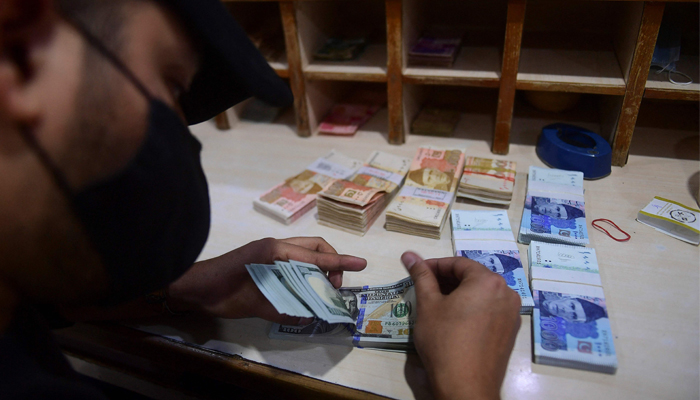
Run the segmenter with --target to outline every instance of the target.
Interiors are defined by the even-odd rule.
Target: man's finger
[[[478,262],[462,257],[448,257],[446,258],[440,258],[424,260],[427,265],[438,277],[455,279],[457,283],[466,281],[467,278],[481,274],[488,273],[493,273]]]
[[[328,278],[331,283],[336,289],[341,287],[342,286],[342,282],[343,272],[341,271],[332,271],[328,273]]]
[[[348,255],[342,255],[327,253],[323,253],[307,249],[308,248],[282,242],[277,249],[277,259],[284,260],[294,260],[313,264],[325,271],[361,271],[366,267],[367,263],[364,259]]]
[[[320,237],[293,237],[291,238],[281,239],[281,241],[287,243],[307,248],[308,249],[313,250],[324,253],[338,254],[337,252],[327,241]]]
[[[416,294],[419,304],[435,296],[441,294],[440,287],[435,275],[422,258],[415,253],[411,252],[404,252],[401,257],[402,262],[408,271],[415,285]]]

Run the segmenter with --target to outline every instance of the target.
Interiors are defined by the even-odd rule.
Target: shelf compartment
[[[455,128],[452,137],[486,141],[491,142],[494,128],[495,112],[498,101],[498,90],[494,88],[457,86],[451,85],[440,85],[406,84],[404,92],[404,100],[405,132],[412,135],[411,126],[420,111],[425,107],[453,110],[460,113],[460,119]]]
[[[669,81],[667,71],[657,74],[658,68],[651,68],[646,83],[644,97],[650,98],[700,101],[700,67],[698,55],[700,44],[700,28],[698,24],[698,15],[700,11],[699,3],[685,4],[668,3],[665,7],[661,31],[665,24],[670,24],[680,30],[680,60],[676,62],[676,70],[690,76],[694,82],[688,85],[682,85],[674,84]],[[676,74],[674,78],[681,81],[685,78]]]
[[[310,80],[316,80],[386,82],[387,76],[386,14],[383,2],[368,0],[347,1],[314,1],[297,3],[297,18],[302,69],[305,77]],[[314,60],[314,54],[330,38],[352,39],[352,38],[364,37],[368,43],[356,60],[338,61]]]
[[[366,82],[352,82],[344,80],[316,80],[307,82],[306,87],[306,91],[309,114],[309,123],[310,129],[313,135],[319,134],[318,129],[320,124],[333,107],[334,105],[347,102],[350,97],[355,93],[359,91],[368,91],[377,92],[386,95],[387,87],[386,83]],[[359,128],[358,133],[362,131],[377,131],[388,137],[388,121],[386,103],[369,121]],[[338,140],[349,139],[355,136],[344,137],[338,137]]]
[[[471,0],[457,2],[450,0],[434,0],[429,2],[422,0],[404,0],[403,14],[402,45],[403,75],[405,83],[418,84],[494,87],[498,87],[500,79],[502,47],[505,35],[506,11],[507,2],[503,0],[487,2]],[[409,64],[408,52],[425,31],[432,27],[457,27],[465,31],[461,46],[452,67],[417,66]]]
[[[602,2],[574,1],[566,2],[537,1],[528,1],[519,66],[516,82],[516,88],[522,90],[557,91],[614,95],[625,95],[626,83],[642,8],[642,4],[610,1]]]

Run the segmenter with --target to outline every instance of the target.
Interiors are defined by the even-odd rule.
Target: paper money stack
[[[387,96],[385,91],[383,92],[365,89],[361,89],[353,92],[340,103],[333,106],[330,111],[319,125],[318,132],[324,134],[342,136],[350,136],[355,134],[360,127],[370,120],[372,116],[380,110],[387,103]]]
[[[420,112],[411,125],[411,134],[438,136],[449,137],[453,136],[454,129],[460,118],[460,114],[458,111],[428,107],[424,107]]]
[[[408,62],[410,66],[427,66],[452,67],[461,46],[464,30],[459,28],[434,26],[429,28],[411,47],[408,54]]]
[[[379,151],[375,151],[354,175],[345,180],[337,180],[326,189],[318,194],[317,202],[319,219],[319,224],[336,228],[363,236],[378,217],[390,198],[401,185],[410,165],[410,159],[393,155]]]
[[[270,338],[277,339],[332,344],[351,345],[383,349],[405,350],[412,348],[412,331],[415,321],[415,292],[410,277],[392,284],[335,289],[318,267],[311,264],[290,260],[289,262],[278,261],[273,265],[251,264],[246,266],[257,286],[279,313],[298,317],[315,318],[313,322],[305,326],[287,326],[273,324],[270,334]]]
[[[589,243],[586,222],[583,185],[583,173],[576,171],[569,171],[553,169],[547,169],[530,166],[529,171],[527,194],[518,237],[519,242],[527,244],[532,240],[556,243],[584,245]]]
[[[617,360],[606,302],[601,282],[595,250],[591,248],[532,241],[528,250],[532,290],[535,304],[532,320],[534,362],[542,364],[595,371],[613,374],[617,371]]]
[[[342,179],[352,176],[363,163],[359,160],[350,158],[332,149],[329,154],[316,160],[301,173],[272,188],[254,201],[254,209],[268,216],[285,224],[290,224],[302,216],[315,205],[317,193],[327,188],[338,179]]]
[[[648,205],[637,214],[637,221],[648,226],[650,226],[661,232],[686,242],[696,245],[700,244],[700,210],[694,209],[677,202],[656,196]]]
[[[464,170],[458,188],[457,196],[471,199],[486,203],[509,205],[511,201],[515,182],[516,170],[517,163],[511,161],[487,159],[476,157],[466,157],[465,161]]]
[[[386,230],[438,239],[447,218],[464,165],[464,155],[461,149],[443,149],[427,147],[418,149],[406,178],[406,183],[389,205],[386,214]]]
[[[519,251],[513,235],[506,211],[478,211],[452,210],[451,217],[453,252],[456,257],[465,257],[480,263],[504,278],[509,287],[518,293],[521,298],[520,314],[530,314],[534,305],[532,296],[521,260]]]

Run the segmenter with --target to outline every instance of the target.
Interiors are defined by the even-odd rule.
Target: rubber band
[[[592,221],[592,226],[604,232],[611,238],[616,241],[620,242],[624,242],[629,241],[631,237],[628,233],[624,231],[612,221],[608,219],[601,218]],[[606,229],[601,226],[595,224],[599,221],[606,222],[612,225],[625,235],[627,236],[627,237],[623,239],[619,239],[611,235]]]

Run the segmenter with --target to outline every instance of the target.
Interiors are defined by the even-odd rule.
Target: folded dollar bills
[[[391,284],[356,287],[345,287],[338,290],[354,320],[353,323],[344,323],[334,324],[318,318],[306,326],[292,326],[273,324],[269,335],[271,339],[289,340],[314,343],[335,344],[389,350],[405,351],[413,348],[412,334],[416,316],[415,305],[415,292],[410,277]]]
[[[358,168],[362,165],[361,161],[346,156],[333,150],[325,156],[318,159],[299,174],[288,179],[284,182],[275,186],[254,201],[254,209],[283,223],[290,224],[310,210],[316,204],[316,194],[327,188],[338,179],[343,179],[353,175]]]
[[[515,242],[506,211],[478,211],[452,210],[451,223],[452,227],[453,249],[455,256],[468,258],[480,263],[504,278],[509,287],[517,292],[521,298],[521,314],[530,314],[534,304],[520,256],[519,250]]]
[[[534,281],[532,290],[535,303],[532,317],[534,358],[535,363],[615,374],[617,368],[617,359],[602,287],[568,283],[545,281]]]
[[[464,164],[464,153],[458,149],[446,149],[426,147],[419,148],[411,164],[405,184],[387,208],[385,229],[392,231],[438,239],[449,213]]]
[[[363,236],[378,217],[388,202],[391,195],[395,193],[402,183],[410,165],[410,159],[393,155],[379,151],[375,151],[358,171],[347,179],[336,181],[324,190],[318,193],[317,204],[318,208],[319,224],[325,225]]]
[[[511,161],[497,160],[474,157],[466,157],[463,173],[458,187],[457,196],[471,199],[486,203],[509,205],[511,201],[515,182],[516,170],[517,163]]]
[[[533,347],[534,359],[536,363],[610,373],[615,373],[617,368],[617,360],[607,307],[599,273],[599,267],[594,249],[583,247],[532,241],[528,252],[530,264],[531,283],[535,305],[533,311]]]
[[[696,245],[700,244],[700,210],[689,207],[677,202],[656,196],[651,202],[638,213],[637,221],[641,223],[652,227],[661,232],[686,242]]]
[[[316,265],[291,260],[287,262],[278,261],[273,265],[250,264],[246,267],[257,286],[279,313],[299,317],[314,318],[313,322],[305,326],[286,326],[274,324],[270,333],[270,338],[332,344],[339,344],[400,350],[405,350],[412,347],[412,331],[415,320],[415,292],[410,278],[386,285],[334,288],[325,275]]]
[[[584,245],[589,243],[585,214],[585,206],[583,194],[583,176],[582,172],[539,168],[531,166],[529,171],[527,195],[524,208],[518,237],[518,241],[526,244],[533,240],[557,243]]]

